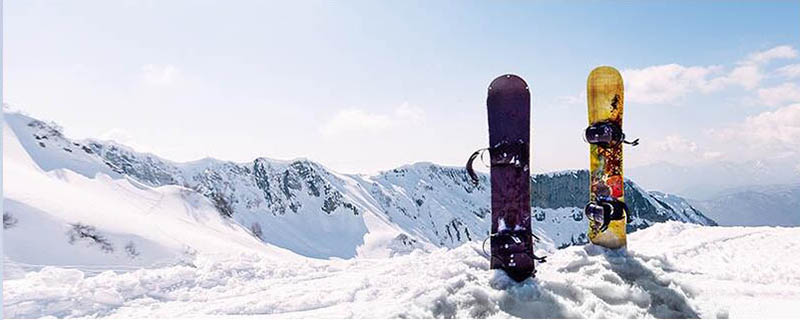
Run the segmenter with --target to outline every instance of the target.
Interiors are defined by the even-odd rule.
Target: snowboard
[[[487,106],[488,117],[491,191],[491,235],[490,239],[491,255],[490,268],[495,269],[503,269],[513,280],[522,281],[535,274],[534,267],[533,242],[531,228],[531,208],[529,163],[530,121],[530,95],[527,83],[518,76],[509,74],[500,76],[492,81],[488,89]]]
[[[622,135],[622,125],[624,101],[624,90],[622,77],[614,67],[602,66],[591,71],[587,81],[588,116],[589,126],[585,132],[587,141],[590,145],[590,200],[585,209],[589,222],[588,238],[594,244],[613,249],[626,247],[626,222],[628,214],[624,201],[623,152],[624,133]]]

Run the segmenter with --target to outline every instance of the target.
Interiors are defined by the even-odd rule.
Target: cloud
[[[372,134],[393,128],[410,126],[422,123],[425,117],[425,112],[420,108],[404,103],[388,114],[370,113],[364,110],[356,108],[350,108],[341,110],[334,115],[330,120],[320,127],[320,132],[325,136],[333,136],[347,133]]]
[[[760,64],[766,64],[772,60],[779,59],[790,59],[798,57],[798,52],[792,46],[782,45],[784,46],[779,46],[763,51],[754,53],[749,55],[745,63]]]
[[[666,137],[663,141],[659,142],[656,144],[660,150],[664,152],[677,153],[694,153],[698,151],[698,147],[696,143],[678,135],[671,135]]]
[[[738,85],[751,90],[757,87],[758,85],[765,77],[761,69],[764,65],[773,60],[780,59],[792,59],[798,57],[798,52],[790,46],[785,45],[776,47],[763,51],[750,54],[747,58],[737,63],[738,66],[733,69],[728,75],[711,80],[713,86],[724,87],[728,85]]]
[[[800,78],[800,64],[790,64],[792,65],[787,65],[777,69],[776,72],[777,74],[787,78],[793,79],[796,78]]]
[[[423,121],[425,116],[424,110],[418,107],[411,106],[407,103],[404,103],[394,111],[396,117],[400,119],[407,120],[413,123],[418,123]]]
[[[647,104],[673,104],[678,102],[687,95],[698,92],[703,93],[708,93],[734,86],[738,86],[750,90],[756,89],[765,77],[762,70],[764,64],[776,59],[789,59],[798,57],[798,52],[790,46],[779,46],[767,50],[753,53],[737,63],[735,67],[727,71],[721,66],[684,66],[677,64],[671,64],[652,66],[640,69],[626,69],[622,71],[626,84],[626,99],[632,102]],[[799,72],[787,67],[784,73]]]
[[[800,112],[800,104],[793,104],[773,111],[769,111],[746,119],[743,132],[752,137],[759,143],[769,143],[776,142],[791,146],[800,151]]]
[[[685,137],[679,134],[672,134],[658,138],[653,137],[644,141],[638,146],[634,148],[626,148],[625,153],[630,152],[630,158],[631,164],[655,163],[664,161],[677,164],[688,165],[716,156],[713,152],[705,152],[696,141]]]
[[[167,86],[172,84],[176,81],[179,71],[175,66],[171,65],[160,65],[149,64],[142,66],[141,71],[142,80],[146,83],[150,85],[159,86]]]
[[[732,126],[719,130],[711,130],[713,136],[724,141],[734,142],[742,148],[749,147],[745,150],[762,150],[767,149],[779,152],[796,152],[800,151],[800,107],[800,103],[797,103],[771,111],[764,112],[760,114],[746,118],[743,123]]]
[[[581,105],[586,103],[586,91],[582,91],[579,93],[574,95],[564,96],[560,96],[555,98],[555,103],[563,105]]]
[[[692,92],[698,90],[707,91],[712,89],[707,78],[711,74],[717,71],[720,67],[687,67],[675,64],[646,67],[642,69],[628,69],[621,71],[626,83],[626,99],[631,102],[651,104],[660,103],[672,103]]]
[[[778,86],[759,89],[757,92],[759,98],[762,103],[768,106],[776,106],[783,105],[786,103],[800,102],[800,87],[793,83],[785,83]]]
[[[750,90],[755,89],[764,77],[764,76],[759,66],[754,64],[745,64],[736,67],[729,72],[728,74],[709,80],[706,92],[708,91],[718,90],[733,85],[737,85]]]
[[[324,125],[321,128],[322,133],[326,135],[332,135],[344,132],[353,131],[362,131],[375,132],[389,127],[391,122],[388,116],[377,114],[371,114],[359,109],[351,108],[349,109],[341,110]]]
[[[714,160],[722,158],[724,155],[724,153],[717,151],[708,151],[710,152],[705,152],[702,154],[702,158],[706,160]]]

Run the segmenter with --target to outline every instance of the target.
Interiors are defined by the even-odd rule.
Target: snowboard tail
[[[626,225],[628,214],[624,201],[624,188],[622,144],[624,137],[622,133],[622,124],[624,101],[624,89],[622,77],[617,70],[611,67],[603,66],[594,69],[590,74],[587,81],[587,91],[589,127],[586,132],[587,140],[590,144],[590,201],[585,210],[589,221],[588,237],[592,243],[609,248],[620,248],[626,246]]]

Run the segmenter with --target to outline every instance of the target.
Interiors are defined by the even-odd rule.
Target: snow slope
[[[4,262],[6,275],[25,270],[34,270],[48,265],[94,267],[104,270],[128,270],[136,267],[173,264],[188,261],[198,251],[211,254],[234,251],[270,253],[279,256],[295,256],[290,252],[264,243],[250,235],[247,229],[220,216],[217,210],[209,200],[194,191],[178,186],[151,187],[112,172],[99,169],[92,158],[68,158],[44,152],[37,153],[36,146],[31,153],[25,146],[26,139],[19,139],[14,131],[5,125],[3,129],[4,229]],[[77,171],[58,167],[65,162],[71,162]],[[6,120],[15,121],[14,116]]]
[[[554,252],[540,268],[537,278],[518,284],[488,269],[488,260],[482,256],[479,242],[473,241],[453,249],[440,249],[427,253],[418,249],[407,255],[381,259],[319,260],[314,259],[286,260],[262,254],[232,254],[226,258],[198,256],[194,264],[146,269],[123,273],[108,271],[92,276],[78,269],[49,267],[4,282],[4,317],[173,317],[225,315],[289,318],[310,317],[410,317],[417,318],[450,317],[498,318],[605,317],[732,318],[797,317],[800,313],[800,266],[796,256],[800,249],[800,228],[760,227],[709,227],[667,221],[630,234],[628,251],[608,251],[592,246],[574,246]]]

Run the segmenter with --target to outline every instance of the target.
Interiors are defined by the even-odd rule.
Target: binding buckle
[[[629,144],[635,146],[639,144],[639,139],[635,139],[634,141],[627,141],[621,127],[617,123],[610,121],[604,121],[600,122],[594,123],[585,129],[584,136],[584,140],[588,143],[596,145],[605,148],[613,147],[623,143]]]
[[[524,168],[529,164],[523,163],[522,156],[527,153],[528,144],[519,139],[518,141],[512,142],[504,141],[492,147],[479,149],[474,152],[469,158],[466,165],[467,172],[471,179],[473,184],[476,185],[479,183],[479,179],[473,168],[474,160],[480,156],[485,151],[489,151],[491,160],[490,161],[490,166],[512,166],[518,168]]]
[[[625,219],[628,215],[628,210],[627,206],[624,202],[613,199],[600,199],[588,203],[585,207],[584,212],[587,218],[600,225],[599,229],[598,227],[599,232],[604,232],[608,227],[611,221]]]

